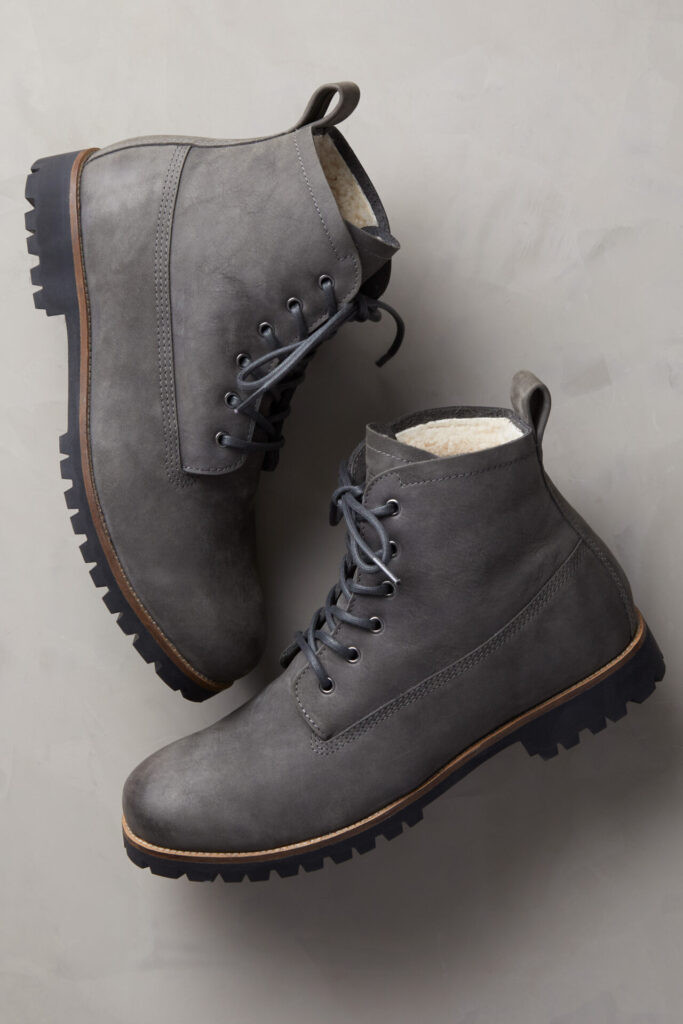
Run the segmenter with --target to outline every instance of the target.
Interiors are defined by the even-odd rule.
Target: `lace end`
[[[387,311],[394,319],[396,326],[396,333],[391,345],[387,351],[376,361],[376,366],[381,367],[392,358],[396,355],[403,341],[405,333],[405,325],[403,320],[396,310],[386,304],[382,303],[378,301],[378,307]]]

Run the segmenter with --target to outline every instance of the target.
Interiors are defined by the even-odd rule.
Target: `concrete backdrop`
[[[19,0],[1,0],[0,77],[1,472],[2,698],[0,725],[2,1024],[108,1024],[425,1022],[443,1024],[679,1024],[683,999],[683,748],[681,532],[683,428],[683,7],[680,0],[479,0],[314,2]],[[278,653],[319,604],[334,578],[344,538],[325,524],[338,461],[353,448],[366,422],[438,403],[506,403],[510,376],[519,367],[531,368],[550,385],[555,403],[546,442],[546,464],[559,485],[619,555],[669,663],[668,677],[651,700],[620,723],[547,764],[512,748],[433,804],[422,825],[370,855],[310,876],[237,886],[169,882],[133,868],[122,852],[119,830],[119,789],[129,770],[149,751],[233,709],[276,672]],[[376,183],[402,245],[388,297],[404,314],[409,334],[400,356],[380,372],[372,363],[389,338],[389,325],[349,327],[321,352],[297,398],[279,473],[262,478],[260,529],[270,616],[270,645],[258,671],[203,707],[189,706],[161,685],[116,628],[85,572],[61,497],[56,439],[65,426],[66,340],[62,322],[33,312],[23,225],[25,175],[33,159],[152,131],[240,137],[280,130],[295,121],[316,84],[345,77],[358,80],[365,96],[345,132]]]

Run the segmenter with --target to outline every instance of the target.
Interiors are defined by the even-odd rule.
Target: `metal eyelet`
[[[385,587],[384,597],[388,599],[392,598],[396,595],[397,591],[397,586],[391,581],[387,580],[383,583],[384,589]]]
[[[318,280],[319,287],[324,288],[325,285],[329,284],[334,287],[334,280],[330,275],[326,274],[321,274]]]
[[[295,297],[290,297],[287,301],[287,308],[292,312],[296,309],[302,309],[303,307],[301,300]]]
[[[215,435],[214,439],[216,444],[222,447],[226,447],[223,443],[223,439],[227,435],[222,431],[218,431]]]
[[[371,633],[376,634],[381,633],[384,628],[384,622],[377,616],[372,616],[370,620],[371,624]]]
[[[242,352],[237,355],[236,360],[237,365],[242,368],[246,368],[251,362],[251,358],[249,354]]]
[[[335,688],[335,683],[333,679],[328,676],[325,682],[319,682],[319,687],[320,691],[324,694],[328,694],[332,693]]]
[[[240,398],[236,393],[232,392],[227,392],[224,396],[224,401],[227,406],[234,408],[240,403]]]
[[[348,647],[348,653],[346,659],[349,664],[353,664],[357,663],[360,659],[360,653],[358,649],[353,646]]]
[[[266,321],[262,321],[258,326],[258,331],[261,336],[265,336],[269,331],[272,332],[273,330],[272,325]]]
[[[398,554],[399,549],[398,544],[394,540],[390,540],[389,545],[390,556],[393,560]]]
[[[386,505],[390,508],[389,515],[394,516],[398,515],[400,511],[400,505],[397,499],[393,498],[387,499]]]

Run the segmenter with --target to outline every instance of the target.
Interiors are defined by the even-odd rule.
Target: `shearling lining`
[[[314,136],[314,144],[324,173],[342,216],[346,221],[359,228],[377,226],[377,219],[368,200],[355,177],[338,150],[331,137],[327,133]]]
[[[501,417],[474,417],[472,418],[454,418],[427,422],[408,428],[397,433],[397,440],[441,457],[470,453],[494,447],[522,437],[522,432],[511,420]]]

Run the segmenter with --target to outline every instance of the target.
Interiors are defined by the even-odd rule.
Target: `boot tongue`
[[[411,463],[428,461],[437,458],[432,454],[403,443],[397,440],[391,428],[374,424],[369,424],[366,429],[365,456],[365,479],[367,484],[381,472],[392,468],[396,469]]]
[[[388,279],[388,266],[393,256],[400,248],[398,241],[388,232],[382,233],[379,228],[369,227],[360,228],[345,220],[345,225],[351,237],[360,258],[362,278],[364,284],[378,274],[378,282],[382,279],[382,285],[379,290],[372,288],[368,290],[373,293],[373,297],[378,297],[383,291]],[[386,280],[383,279],[385,275],[378,273],[386,267]]]

